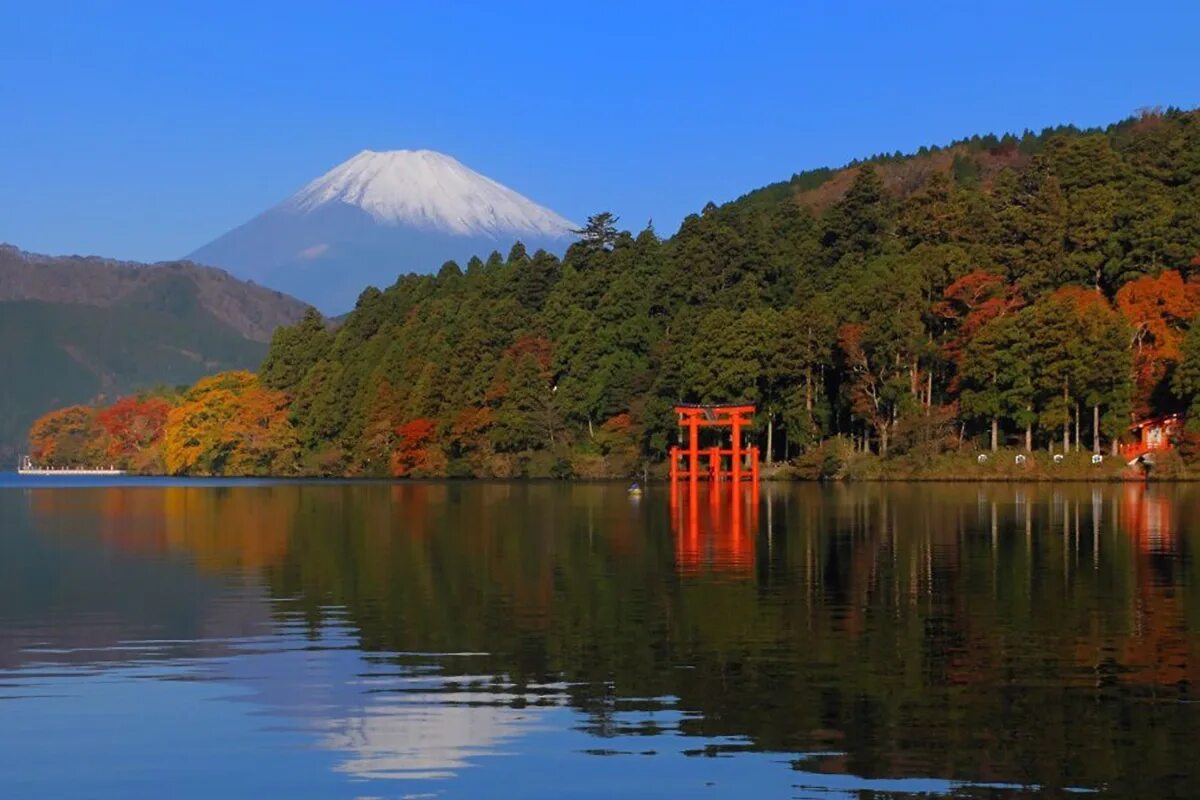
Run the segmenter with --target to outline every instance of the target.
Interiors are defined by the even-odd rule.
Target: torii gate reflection
[[[750,574],[754,568],[760,503],[757,483],[689,482],[671,486],[670,503],[671,524],[675,542],[675,562],[677,570],[683,574],[695,574],[705,571]]]

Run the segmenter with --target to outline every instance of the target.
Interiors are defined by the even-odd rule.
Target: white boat
[[[18,475],[39,476],[118,476],[126,474],[125,470],[117,469],[111,466],[107,467],[43,467],[35,465],[28,455],[22,457],[17,469]]]

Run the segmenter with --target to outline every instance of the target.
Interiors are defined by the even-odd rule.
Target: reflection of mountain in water
[[[362,715],[330,724],[335,730],[324,738],[321,746],[354,754],[339,766],[340,770],[365,778],[431,779],[449,777],[469,764],[470,759],[485,755],[497,755],[499,745],[520,735],[536,715],[536,709],[517,710],[507,705],[504,697],[492,697],[482,704],[479,696],[472,693],[427,692],[380,700],[362,709]]]

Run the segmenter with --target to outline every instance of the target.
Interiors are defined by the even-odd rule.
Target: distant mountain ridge
[[[0,244],[0,302],[27,300],[108,307],[152,293],[154,286],[182,280],[195,286],[197,302],[218,320],[248,339],[267,343],[276,328],[294,323],[302,316],[307,305],[279,291],[239,280],[223,270],[182,261],[147,264],[89,256],[54,256],[25,252],[10,244]]]
[[[5,377],[0,396],[0,469],[9,468],[33,419],[56,407],[105,399],[157,386],[186,384],[217,370],[258,367],[274,329],[298,321],[308,306],[284,294],[237,280],[223,272],[183,261],[148,265],[99,258],[57,257],[26,253],[10,245],[0,245],[0,371]]]
[[[520,240],[530,252],[544,249],[561,254],[572,239],[574,223],[447,156],[430,150],[364,151],[312,181],[283,202],[190,254],[187,258],[226,269],[241,277],[288,292],[334,314],[349,310],[360,292],[369,284],[385,288],[406,272],[434,272],[447,260],[464,261],[474,255],[485,257],[493,250],[505,251]]]

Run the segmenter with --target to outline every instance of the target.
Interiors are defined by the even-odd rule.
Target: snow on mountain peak
[[[284,204],[304,214],[331,203],[342,203],[361,208],[382,224],[409,226],[459,235],[500,237],[512,233],[550,237],[568,237],[575,224],[504,186],[470,169],[450,156],[430,150],[399,150],[379,152],[365,150],[308,184]]]

